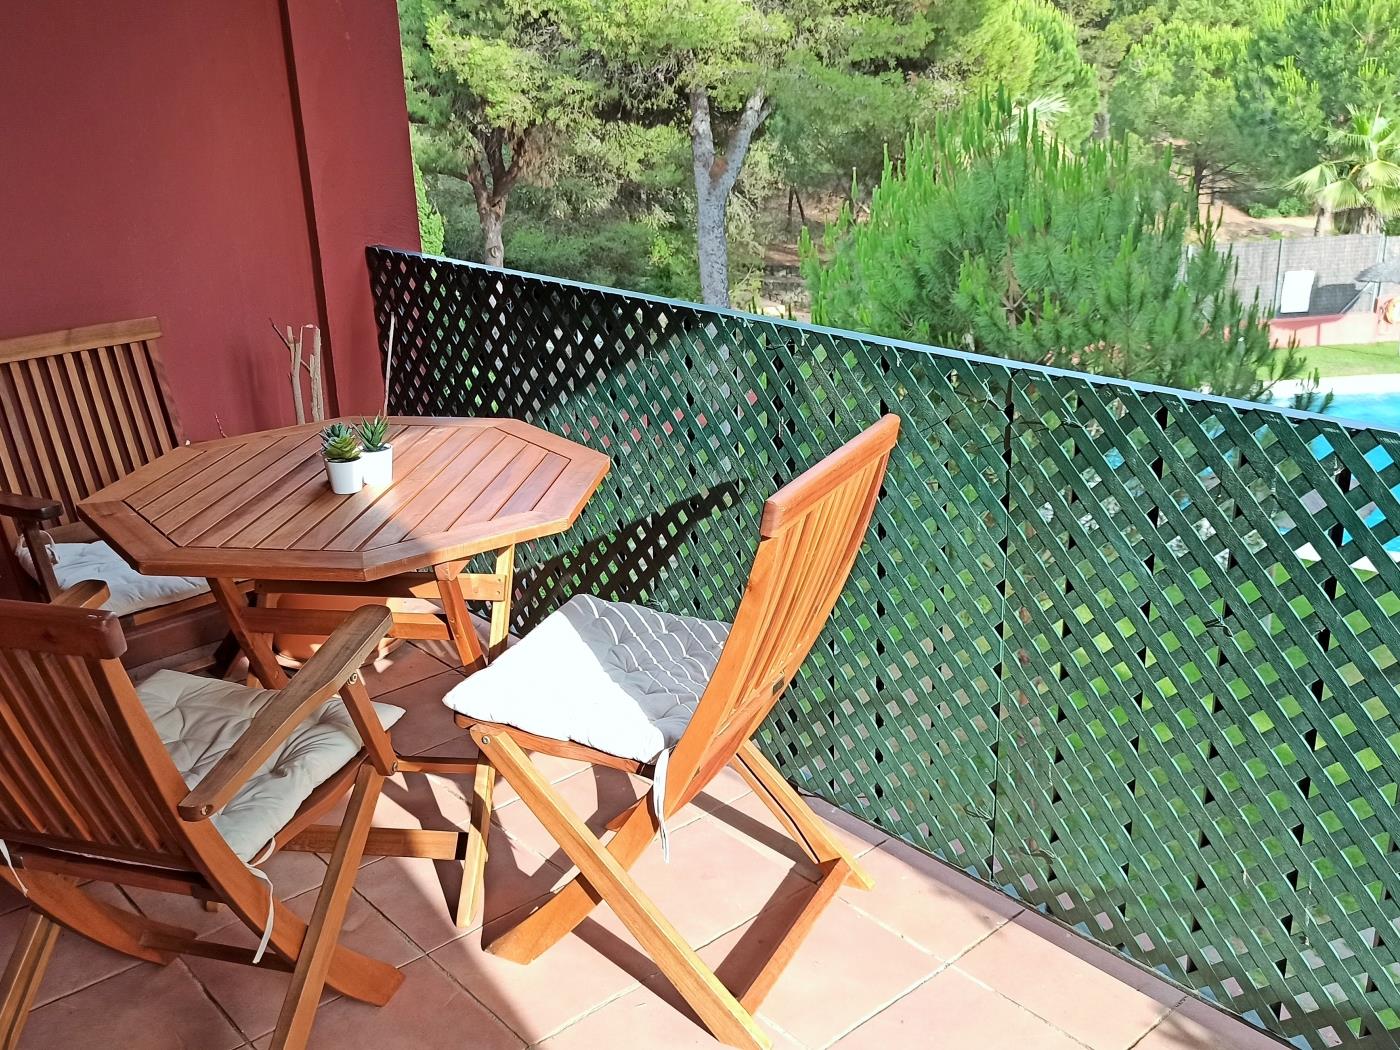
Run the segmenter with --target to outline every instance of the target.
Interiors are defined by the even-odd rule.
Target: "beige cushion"
[[[208,584],[203,578],[185,577],[147,576],[135,571],[105,540],[86,543],[54,543],[47,546],[55,560],[52,570],[61,590],[87,580],[98,580],[107,584],[111,597],[101,606],[119,616],[176,602],[208,591]],[[16,554],[27,572],[38,578],[27,544],[22,543]]]
[[[476,720],[501,723],[553,739],[573,741],[613,755],[650,763],[680,739],[716,666],[730,627],[722,622],[669,614],[639,606],[580,595],[570,600],[489,665],[455,686],[443,699],[448,708]]]
[[[236,855],[247,862],[291,819],[308,796],[347,763],[361,748],[361,740],[343,703],[335,697],[307,717],[228,804],[211,819]],[[137,687],[138,695],[187,785],[194,787],[241,736],[253,718],[277,693],[163,669]],[[388,730],[404,713],[403,709],[385,704],[374,704],[382,725]]]

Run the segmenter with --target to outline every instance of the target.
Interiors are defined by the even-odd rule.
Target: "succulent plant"
[[[365,452],[377,452],[387,448],[388,421],[382,414],[370,419],[362,419],[357,428]]]
[[[360,439],[353,428],[343,423],[332,423],[322,430],[322,445],[324,458],[330,462],[353,462],[359,459],[362,451]]]

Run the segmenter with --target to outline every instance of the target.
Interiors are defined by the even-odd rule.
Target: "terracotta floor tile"
[[[390,692],[440,674],[452,666],[415,644],[402,644],[386,658],[376,660],[363,668],[364,680],[371,695],[377,699]]]
[[[132,887],[126,891],[141,912],[151,918],[191,930],[201,936],[238,921],[226,906],[214,912],[206,911],[198,901],[191,897]],[[320,887],[327,869],[317,854],[284,852],[276,855],[262,867],[271,879],[276,897],[285,901],[313,887]]]
[[[177,960],[164,968],[144,963],[31,1012],[21,1042],[21,1050],[48,1050],[59,1047],[100,1048],[104,1050],[228,1050],[244,1047],[244,1039],[205,994],[183,962]]]
[[[0,915],[25,907],[26,901],[22,893],[7,882],[0,881]]]
[[[1249,1024],[1229,1016],[1196,999],[1189,997],[1135,1045],[1132,1050],[1280,1050],[1280,1042]]]
[[[634,1048],[655,1048],[659,1050],[690,1050],[694,1048],[713,1050],[723,1046],[705,1029],[668,982],[657,976],[636,989],[593,1012],[538,1045],[541,1050],[630,1050]],[[774,1050],[802,1050],[799,1044],[783,1033],[760,1021],[759,1025],[770,1036]]]
[[[410,644],[416,648],[434,657],[447,666],[455,670],[462,670],[462,665],[455,644],[447,640],[413,640]],[[484,626],[478,632],[484,644],[488,635]]]
[[[535,753],[529,756],[541,774],[552,783],[556,784],[592,768],[589,764],[575,760]],[[515,790],[504,777],[498,776],[495,783],[493,798],[495,807],[500,808],[518,801],[519,797]]]
[[[599,910],[599,919],[589,919],[527,966],[494,957],[483,950],[481,928],[432,952],[432,958],[469,990],[514,1031],[531,1043],[542,1039],[629,990],[658,971],[654,964],[625,933],[620,935],[609,927],[607,910]],[[525,914],[523,910],[489,923],[484,932],[489,940]]]
[[[288,974],[190,956],[184,962],[209,993],[248,1038],[254,1039],[274,1029],[287,987]],[[357,894],[353,894],[340,939],[347,947],[398,967],[422,955],[422,951]],[[226,927],[214,935],[217,939],[242,946],[254,947],[259,937],[244,925]],[[309,918],[320,890],[314,888],[286,902],[290,909],[303,918]],[[323,1002],[335,999],[337,994],[328,990],[323,997]]]
[[[34,1001],[36,1006],[45,1004],[140,964],[139,960],[107,948],[70,931],[62,930]],[[0,965],[8,959],[30,911],[22,907],[0,915]],[[90,883],[82,889],[103,903],[128,911],[135,910],[120,890],[111,884]],[[23,896],[16,894],[23,903]]]
[[[670,864],[664,862],[659,846],[646,851],[631,871],[646,894],[678,929],[685,940],[697,949],[754,917],[775,894],[789,895],[797,886],[787,881],[790,866],[749,845],[707,816],[672,832]]]
[[[741,837],[752,847],[768,854],[784,865],[793,866],[807,878],[814,879],[821,873],[787,833],[768,807],[753,792],[730,801],[723,802],[703,797],[697,802],[719,826]]]
[[[726,766],[712,778],[701,794],[700,798],[706,798],[712,802],[727,803],[750,793],[750,788],[740,775],[730,766]]]
[[[1118,953],[1099,945],[1032,908],[1026,908],[1013,921],[1073,957],[1170,1007],[1175,1007],[1183,1000],[1184,993],[1149,970],[1138,965]]]
[[[941,961],[837,899],[831,903],[819,918],[760,1008],[760,1019],[770,1022],[808,1047],[823,1047],[901,997],[940,968]],[[791,897],[772,906],[752,922],[707,946],[700,954],[728,987],[742,987],[756,974],[796,915],[812,888],[807,886]]]
[[[845,847],[853,857],[860,857],[870,850],[890,839],[889,835],[880,829],[818,797],[804,794],[804,798],[815,813],[829,824],[835,828]]]
[[[1019,903],[949,868],[933,858],[901,842],[891,840],[861,857],[859,862],[876,884],[868,891],[847,883],[839,892],[838,897],[942,959],[953,960],[1023,910]]]
[[[469,825],[471,809],[466,797],[471,790],[471,775],[399,773],[386,781],[375,809],[374,826],[382,828],[423,828],[452,831],[465,831]],[[475,747],[468,741],[453,740],[428,749],[420,754],[435,757],[470,758],[475,756]],[[335,825],[343,820],[348,797],[321,818],[320,823]],[[372,863],[380,857],[365,855],[360,866]]]
[[[361,1047],[379,1050],[516,1050],[526,1045],[428,958],[423,957],[402,968],[406,979],[393,998],[384,1007],[375,1007],[342,997],[319,1008],[309,1044],[310,1050],[348,1050]],[[270,1041],[270,1035],[257,1040],[254,1045],[262,1050]]]
[[[445,742],[462,739],[464,732],[455,725],[452,713],[442,702],[442,697],[462,678],[454,671],[446,670],[436,675],[377,696],[375,700],[404,708],[406,712],[394,726],[390,735],[399,754],[410,755],[425,752]]]
[[[927,1047],[939,1050],[1083,1050],[1082,1045],[1014,1003],[981,986],[954,967],[947,968],[834,1044],[838,1050],[900,1050],[904,1048]]]
[[[588,768],[566,777],[554,785],[564,800],[596,835],[605,835],[606,822],[650,790],[650,782],[640,777],[632,776],[622,771],[603,767]],[[492,819],[508,836],[544,857],[563,871],[573,866],[544,827],[527,807],[516,798],[496,807]]]
[[[1162,1003],[1077,957],[1014,921],[1000,928],[957,961],[960,969],[1096,1050],[1124,1050],[1152,1027],[1181,999],[1178,992],[1172,1002]]]
[[[460,887],[461,863],[389,857],[363,868],[356,883],[357,890],[424,951],[431,951],[469,932],[455,927],[450,908],[454,908]],[[485,914],[489,920],[517,909],[543,896],[559,881],[563,873],[532,852],[503,838],[490,840],[485,876]],[[502,842],[509,844],[507,849],[499,848]]]

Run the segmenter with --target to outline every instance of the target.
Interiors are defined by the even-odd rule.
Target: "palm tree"
[[[1325,221],[1330,218],[1334,228],[1363,233],[1382,233],[1386,219],[1400,213],[1400,126],[1377,111],[1370,116],[1349,106],[1349,118],[1345,127],[1334,132],[1331,137],[1334,155],[1288,181],[1287,186],[1304,194],[1318,210],[1314,234],[1321,233]]]

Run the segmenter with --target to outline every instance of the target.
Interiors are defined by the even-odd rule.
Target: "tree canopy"
[[[1213,249],[1211,229],[1199,227],[1193,195],[1174,175],[1166,158],[1141,156],[1120,143],[1091,142],[1075,153],[1036,126],[1036,117],[1003,95],[981,97],[908,140],[901,168],[889,164],[872,197],[868,221],[856,222],[848,211],[830,230],[820,251],[809,239],[803,245],[804,269],[812,295],[814,320],[836,326],[1057,366],[1236,396],[1261,397],[1272,380],[1297,376],[1302,366],[1295,352],[1273,350],[1266,321],[1256,306],[1243,304],[1231,286],[1232,259]],[[1188,234],[1195,232],[1201,246],[1188,253]]]
[[[1250,32],[1238,26],[1173,20],[1155,27],[1127,54],[1109,101],[1118,129],[1130,131],[1150,142],[1172,145],[1198,194],[1246,162],[1248,153],[1239,123],[1236,101],[1237,83]]]

